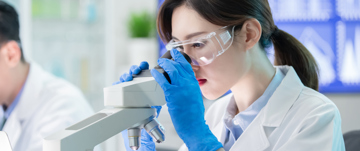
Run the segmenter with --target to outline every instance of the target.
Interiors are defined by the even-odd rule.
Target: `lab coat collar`
[[[300,94],[304,86],[301,82],[295,71],[292,67],[286,66],[277,67],[285,76],[283,80],[269,100],[266,106],[260,111],[258,115],[243,133],[237,140],[229,151],[233,151],[237,149],[242,148],[248,151],[255,151],[264,150],[270,146],[270,144],[267,135],[273,131],[269,131],[268,127],[272,128],[272,130],[280,125],[293,104]],[[216,128],[215,132],[218,133],[222,132],[220,141],[223,143],[225,139],[225,135],[224,126],[223,122],[219,122]],[[283,92],[289,92],[285,94]]]
[[[3,131],[7,133],[8,135],[9,141],[10,139],[11,146],[16,146],[17,142],[18,141],[20,136],[22,132],[22,128],[21,123],[23,123],[19,120],[18,115],[19,112],[15,112],[15,110],[10,116],[8,120],[6,122],[4,126]]]
[[[7,133],[10,140],[12,146],[16,146],[18,140],[22,132],[23,123],[25,119],[29,119],[32,115],[37,107],[37,106],[42,104],[37,101],[39,101],[38,96],[41,91],[42,85],[42,84],[41,80],[43,71],[42,70],[37,64],[33,63],[31,63],[27,79],[25,84],[23,88],[24,89],[19,101],[17,105],[9,117],[6,123],[5,123],[3,131]]]
[[[218,141],[222,143],[223,144],[224,144],[226,137],[226,133],[225,135],[226,131],[225,124],[224,125],[223,119],[225,119],[226,112],[225,110],[222,114],[221,118],[212,130],[212,132],[216,137],[217,139],[218,137]],[[227,95],[222,98],[223,101],[227,101],[220,105],[223,105],[222,109],[226,109],[227,105],[230,101],[233,96],[233,94],[231,93]]]
[[[283,80],[279,86],[275,91],[273,95],[269,100],[267,105],[264,108],[264,117],[262,125],[264,126],[271,127],[276,127],[280,126],[286,114],[299,96],[304,86],[293,68],[294,67],[286,66],[278,66],[280,67],[275,67],[277,68],[286,75]],[[287,93],[282,93],[284,92],[289,92]]]
[[[17,108],[15,110],[20,113],[19,118],[20,120],[29,119],[29,115],[30,116],[34,113],[37,108],[37,106],[41,105],[39,101],[42,100],[38,98],[42,90],[44,82],[43,75],[44,75],[44,71],[42,69],[39,65],[35,63],[31,63],[27,81],[24,87],[24,90]]]

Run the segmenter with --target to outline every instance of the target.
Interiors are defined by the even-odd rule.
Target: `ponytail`
[[[274,45],[275,53],[275,65],[288,65],[293,67],[304,85],[318,91],[319,87],[318,74],[318,67],[316,62],[314,58],[304,45],[299,42],[298,40],[288,33],[275,27],[273,32],[270,37]]]

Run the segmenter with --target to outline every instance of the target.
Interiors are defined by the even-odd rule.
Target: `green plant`
[[[155,24],[155,18],[149,13],[145,11],[144,11],[140,13],[131,13],[130,18],[128,24],[129,31],[132,38],[143,38],[150,37],[154,36],[153,32],[156,30],[154,30]]]

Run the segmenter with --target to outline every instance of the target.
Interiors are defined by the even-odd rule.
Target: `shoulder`
[[[232,93],[229,94],[220,98],[213,103],[207,111],[205,115],[205,119],[207,124],[209,125],[210,129],[217,125],[221,120],[226,110],[228,104],[232,96],[233,96]]]
[[[43,100],[48,102],[49,101],[53,103],[57,102],[59,102],[55,100],[64,100],[61,102],[71,102],[72,104],[83,103],[87,103],[87,102],[80,89],[75,86],[69,82],[61,78],[55,76],[39,67],[37,67],[38,75],[40,77],[42,77],[38,80],[38,84],[41,85],[39,91],[38,95],[39,99],[43,99]]]
[[[297,100],[294,104],[294,105],[305,108],[309,108],[309,110],[312,110],[317,108],[322,107],[324,108],[325,106],[329,109],[336,111],[338,111],[338,110],[335,104],[328,98],[319,92],[307,87],[304,87]]]
[[[322,94],[318,92],[307,87],[303,87],[300,93],[295,101],[289,109],[286,109],[286,113],[277,128],[272,131],[270,129],[270,140],[277,140],[276,143],[275,148],[281,146],[284,150],[288,150],[293,147],[294,143],[300,145],[303,150],[329,150],[333,149],[338,146],[340,148],[342,147],[341,143],[343,142],[342,138],[341,125],[341,118],[338,110],[336,106],[332,101]],[[316,142],[321,142],[322,145],[318,145],[305,140],[316,140]],[[278,116],[274,118],[273,117],[272,121],[281,118]],[[288,100],[282,100],[285,101],[290,101]],[[342,150],[340,149],[334,149],[337,150]]]
[[[272,102],[276,104],[272,105],[271,113],[276,113],[278,109],[284,109],[283,113],[285,113],[290,117],[295,116],[299,119],[304,118],[315,115],[319,117],[324,116],[324,117],[330,115],[334,117],[340,118],[338,109],[334,103],[329,99],[321,93],[303,85],[295,70],[290,66],[277,66],[278,69],[283,72],[285,76],[283,80],[273,95],[274,100],[270,100],[266,106],[270,106],[268,105]],[[279,108],[279,104],[283,105],[282,106],[286,105],[286,109],[285,107]]]
[[[32,64],[28,78],[25,85],[23,94],[18,106],[16,109],[24,122],[23,123],[26,128],[36,130],[38,136],[45,137],[50,134],[73,124],[93,114],[93,110],[79,89],[70,83],[63,79],[56,77],[42,69],[40,66]]]
[[[43,79],[42,80],[42,92],[45,92],[49,94],[59,95],[64,96],[68,96],[80,98],[83,98],[83,96],[80,90],[72,84],[69,82],[61,78],[56,77],[53,75],[45,71],[43,71],[42,74]]]
[[[48,115],[59,115],[60,113],[65,115],[68,114],[68,115],[73,114],[71,118],[78,120],[86,117],[93,113],[92,109],[89,104],[86,100],[81,91],[81,90],[69,82],[63,79],[57,77],[45,71],[41,67],[36,67],[37,73],[40,78],[36,80],[40,86],[38,90],[37,100],[36,100],[39,104],[38,109],[42,111]],[[62,112],[65,111],[67,112]]]
[[[304,87],[297,100],[295,101],[291,110],[293,114],[298,114],[294,117],[299,117],[299,126],[303,127],[304,125],[305,127],[316,124],[317,122],[317,125],[322,125],[324,126],[329,124],[332,125],[335,123],[341,123],[341,118],[340,113],[337,107],[332,101],[322,94],[310,88],[306,87]],[[339,126],[341,125],[336,125]]]

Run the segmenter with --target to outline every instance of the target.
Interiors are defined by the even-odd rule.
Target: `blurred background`
[[[163,0],[137,0],[133,1],[117,0],[6,0],[15,7],[20,15],[21,35],[26,60],[40,64],[46,70],[59,77],[66,79],[80,88],[96,112],[103,109],[103,87],[110,86],[122,73],[127,72],[130,66],[146,60],[150,63],[150,67],[155,66],[157,58],[165,52],[164,46],[157,37],[155,28],[156,12]],[[360,119],[356,116],[360,114],[360,0],[269,0],[275,21],[279,28],[284,30],[295,36],[309,49],[316,59],[320,68],[320,91],[330,98],[338,107],[341,113],[343,133],[353,130],[360,129]],[[173,127],[165,106],[160,116],[160,120],[167,130],[166,136],[168,140],[161,144],[157,145],[158,150],[176,150],[183,143],[177,135]],[[101,145],[107,151],[122,150],[122,138],[118,135]],[[205,99],[205,107],[210,106],[213,101]],[[269,58],[273,58],[273,51],[269,49]]]

